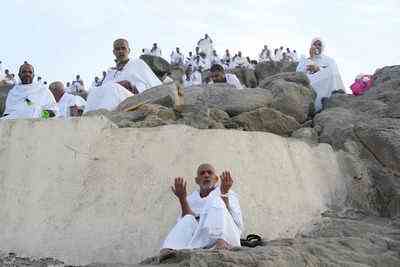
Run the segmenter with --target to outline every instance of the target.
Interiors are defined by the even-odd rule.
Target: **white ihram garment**
[[[188,215],[178,219],[178,222],[170,232],[163,244],[162,248],[174,249],[178,250],[185,249],[208,248],[212,247],[218,239],[222,239],[232,246],[240,247],[240,237],[243,230],[243,220],[238,198],[236,194],[232,190],[228,194],[230,210],[229,211],[221,197],[220,187],[218,187],[211,192],[206,198],[201,198],[197,190],[187,197],[188,203],[195,215]]]
[[[69,108],[73,106],[76,106],[82,108],[83,110],[87,103],[86,102],[83,98],[77,95],[73,95],[66,92],[65,92],[57,104],[59,109],[59,112],[58,117],[64,117],[64,118],[69,116]]]
[[[57,116],[58,112],[58,108],[54,97],[50,91],[45,87],[36,83],[30,84],[19,84],[14,86],[9,92],[6,101],[6,105],[4,113],[9,115],[2,118],[6,119],[33,118],[40,118],[43,110],[49,110],[53,111]]]
[[[118,83],[109,82],[98,87],[94,87],[91,89],[87,99],[87,102],[84,113],[100,109],[105,109],[111,111],[115,110],[121,102],[122,102],[127,98],[134,95],[132,93]]]
[[[201,85],[202,83],[202,76],[200,72],[198,71],[196,71],[192,73],[189,79],[190,80],[187,80],[187,76],[185,74],[182,79],[183,79],[183,85],[185,88],[196,85]]]
[[[103,85],[110,82],[114,82],[114,83],[125,80],[129,81],[132,85],[136,87],[140,93],[150,88],[158,86],[162,84],[161,82],[146,63],[140,59],[130,59],[126,65],[120,71],[116,68],[110,68],[107,73],[103,83]]]
[[[300,61],[297,68],[297,72],[302,72],[306,73],[310,81],[312,87],[316,93],[317,97],[315,101],[315,110],[319,112],[322,108],[322,99],[327,98],[331,96],[333,91],[340,90],[345,90],[345,88],[338,68],[335,60],[327,56],[323,55],[324,49],[324,43],[319,39],[314,39],[312,43],[315,43],[316,40],[320,40],[322,44],[322,49],[321,54],[316,56],[312,59],[307,59],[303,57]],[[320,69],[321,70],[313,74],[307,72],[307,65],[314,64],[319,66]]]

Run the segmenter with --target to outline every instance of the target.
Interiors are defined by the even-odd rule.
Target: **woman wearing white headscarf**
[[[343,83],[335,60],[325,55],[324,56],[325,49],[325,45],[321,38],[316,38],[311,41],[310,56],[309,58],[302,57],[297,68],[297,72],[302,72],[306,73],[311,83],[312,88],[313,88],[317,95],[315,102],[315,109],[318,113],[322,108],[322,99],[330,97],[333,91],[340,90],[346,90]]]

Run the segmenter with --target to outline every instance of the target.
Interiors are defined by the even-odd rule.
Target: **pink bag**
[[[351,90],[352,90],[354,96],[358,96],[363,94],[365,92],[371,88],[372,84],[372,76],[370,75],[364,75],[361,79],[357,79],[351,86]]]

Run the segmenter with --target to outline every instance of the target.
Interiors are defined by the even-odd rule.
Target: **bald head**
[[[62,97],[64,94],[65,93],[64,88],[64,84],[62,83],[63,82],[58,81],[54,82],[49,85],[49,89],[54,96],[56,102],[59,102]]]
[[[34,70],[33,66],[28,63],[24,63],[24,64],[20,66],[19,70],[19,74],[18,74],[22,84],[32,84],[34,77]]]
[[[118,62],[123,62],[128,60],[130,51],[129,44],[127,40],[125,39],[118,39],[114,41],[113,46],[113,52],[115,57]]]

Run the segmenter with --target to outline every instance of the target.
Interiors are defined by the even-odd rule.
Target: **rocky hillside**
[[[106,113],[109,117],[121,127],[144,127],[180,123],[199,128],[231,128],[248,131],[266,131],[285,136],[300,138],[311,143],[330,143],[335,149],[346,151],[348,159],[346,163],[353,174],[353,181],[346,206],[334,207],[331,212],[324,214],[320,223],[313,225],[294,239],[269,241],[263,247],[224,252],[210,252],[204,251],[179,253],[177,257],[168,261],[184,266],[276,266],[400,266],[400,108],[400,65],[379,69],[374,76],[374,86],[365,95],[357,97],[343,94],[334,94],[324,105],[323,111],[315,116],[313,109],[314,94],[306,77],[297,73],[282,73],[262,79],[258,88],[236,91],[226,86],[215,85],[207,87],[192,88],[185,90],[185,104],[182,113],[175,112],[173,105],[173,84],[153,89],[140,96],[133,97],[122,104],[120,108],[137,104],[144,100],[150,102],[141,109],[132,113]],[[147,263],[156,263],[157,259],[148,259]]]
[[[259,66],[255,72],[257,88],[236,90],[226,85],[216,85],[184,89],[184,104],[177,109],[176,102],[176,85],[170,84],[151,89],[138,96],[133,96],[120,105],[118,112],[97,111],[87,115],[104,114],[120,127],[153,127],[170,124],[183,124],[202,129],[234,129],[248,131],[264,131],[295,138],[300,138],[312,144],[321,143],[329,143],[337,150],[345,151],[347,159],[344,163],[353,177],[346,204],[332,207],[331,211],[324,213],[321,220],[298,234],[295,238],[280,240],[265,240],[265,245],[253,249],[243,248],[230,251],[181,251],[175,257],[159,263],[158,257],[147,259],[143,264],[172,264],[176,266],[359,266],[400,266],[400,69],[400,65],[379,69],[374,75],[374,85],[365,95],[357,97],[343,94],[334,94],[325,104],[322,112],[314,115],[313,104],[315,95],[305,75],[291,72],[279,73],[271,76]],[[142,105],[131,112],[121,112],[136,105]]]

